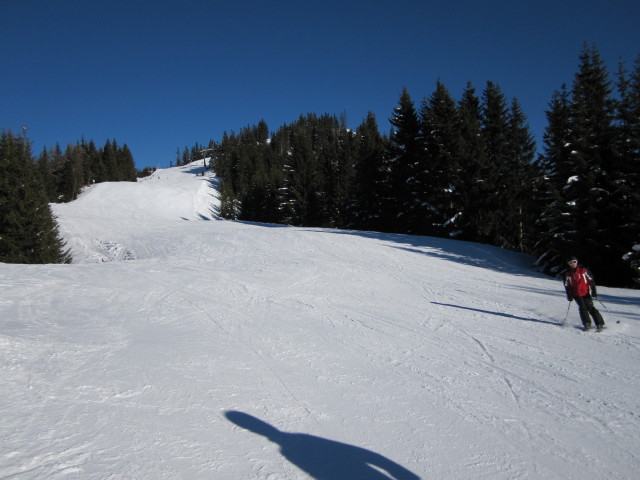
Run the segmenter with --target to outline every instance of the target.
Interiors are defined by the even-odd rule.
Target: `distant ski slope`
[[[204,167],[193,165],[159,170],[135,183],[129,182],[109,182],[92,185],[74,202],[66,204],[53,204],[54,213],[58,216],[62,234],[67,238],[73,254],[74,262],[95,262],[147,258],[171,251],[176,246],[172,238],[164,238],[164,233],[179,229],[175,225],[197,220],[209,220],[217,217],[219,206],[216,189],[217,179],[208,171],[203,177]]]
[[[531,271],[529,257],[484,245],[433,238],[219,221],[215,178],[190,166],[161,170],[142,182],[93,185],[73,203],[53,207],[72,252],[74,265],[0,265],[0,478],[41,479],[325,479],[354,478],[439,479],[635,479],[640,461],[640,291],[600,288],[609,329],[601,334],[579,332],[577,308],[572,304],[567,325],[562,324],[568,307],[560,282]]]

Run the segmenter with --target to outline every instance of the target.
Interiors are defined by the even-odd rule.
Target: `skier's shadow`
[[[302,433],[285,433],[261,420],[246,413],[235,411],[228,411],[224,413],[228,420],[244,429],[263,436],[280,446],[280,453],[290,462],[295,465],[316,480],[339,480],[343,479],[358,480],[419,480],[419,477],[400,465],[379,454],[366,449]]]

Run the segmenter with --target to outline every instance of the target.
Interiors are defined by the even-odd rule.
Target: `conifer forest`
[[[553,276],[564,270],[568,254],[586,260],[602,286],[640,287],[640,56],[630,69],[622,63],[614,74],[609,73],[595,46],[585,46],[579,56],[579,67],[572,81],[552,92],[546,110],[547,124],[539,150],[517,98],[506,98],[499,85],[489,80],[481,91],[469,83],[458,99],[439,80],[432,94],[416,103],[407,89],[402,89],[396,108],[389,114],[390,131],[385,131],[371,112],[356,129],[348,129],[345,116],[309,113],[271,132],[264,121],[224,135],[218,140],[177,152],[176,164],[208,159],[220,180],[221,216],[230,219],[301,226],[364,230],[403,234],[435,236],[488,244],[533,255],[538,270]],[[44,150],[36,159],[31,155],[28,139],[4,132],[0,144],[0,261],[24,263],[69,261],[46,203],[74,200],[85,184],[117,180],[135,181],[137,174],[130,151],[109,140],[101,150],[84,141],[65,150]],[[36,210],[44,218],[36,222],[46,235],[28,231],[35,227],[23,218]],[[38,246],[25,240],[34,235],[48,246]]]

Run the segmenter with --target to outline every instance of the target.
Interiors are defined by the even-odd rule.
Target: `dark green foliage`
[[[564,267],[563,258],[570,253],[576,255],[589,265],[600,283],[615,286],[630,286],[638,276],[637,249],[640,242],[638,188],[638,155],[639,129],[637,97],[638,70],[628,79],[622,68],[618,85],[620,96],[619,100],[613,98],[607,71],[595,47],[585,47],[580,56],[580,64],[570,95],[556,93],[548,113],[549,123],[545,137],[545,156],[543,163],[545,178],[543,191],[546,207],[539,221],[543,227],[540,240],[534,249],[539,256],[538,262],[545,272],[554,273]]]
[[[70,259],[68,253],[64,251],[64,245],[58,234],[58,228],[49,206],[43,182],[36,165],[31,157],[30,147],[26,137],[15,137],[9,132],[3,132],[0,141],[0,262],[9,263],[68,263]]]
[[[482,137],[487,158],[487,167],[483,173],[482,179],[486,186],[486,197],[480,200],[484,208],[482,212],[483,221],[479,225],[481,229],[480,240],[498,246],[508,248],[509,244],[510,231],[503,221],[503,212],[507,205],[510,188],[507,169],[509,162],[509,117],[507,100],[498,85],[492,82],[488,82],[483,94],[482,117]]]
[[[348,207],[348,227],[357,229],[385,231],[385,225],[390,223],[388,219],[392,216],[388,208],[390,195],[389,186],[389,171],[386,153],[386,142],[380,134],[375,116],[371,111],[363,123],[357,128],[354,140],[355,146],[354,161],[350,189],[350,199]]]
[[[411,233],[416,231],[416,227],[421,220],[418,208],[420,203],[417,173],[421,169],[424,158],[423,145],[419,138],[420,126],[417,113],[413,102],[406,88],[402,92],[399,102],[399,106],[395,108],[393,115],[389,120],[392,126],[389,142],[388,159],[390,168],[391,196],[389,201],[396,218],[388,219],[392,222],[386,230],[402,233]]]
[[[281,187],[284,182],[284,174],[277,150],[283,147],[276,142],[268,142],[268,129],[265,122],[261,121],[258,126],[245,128],[237,135],[233,133],[229,135],[225,132],[220,144],[210,143],[208,148],[212,149],[211,166],[223,180],[221,190],[221,214],[224,218],[249,220],[273,223],[282,222],[282,214],[280,204]]]
[[[475,205],[472,209],[477,218],[471,220],[476,224],[477,240],[513,250],[527,251],[532,242],[533,225],[537,214],[531,203],[534,187],[534,180],[537,176],[534,160],[535,144],[517,99],[513,99],[510,107],[499,86],[489,81],[484,91],[481,118],[481,136],[484,152],[481,156],[482,162],[475,165],[482,186],[477,190],[478,196],[472,199]]]
[[[571,132],[571,118],[569,94],[565,84],[561,90],[554,92],[546,115],[548,123],[544,136],[544,154],[541,159],[540,184],[535,201],[540,213],[536,222],[538,238],[533,247],[533,251],[538,257],[536,264],[543,271],[553,274],[558,274],[564,269],[567,252],[567,233],[575,230],[575,216],[572,215],[574,207],[564,199],[565,188],[572,177],[569,160],[571,156],[571,145],[569,139]]]
[[[580,56],[581,64],[573,84],[571,113],[572,129],[570,140],[572,151],[568,161],[573,175],[572,180],[565,188],[565,201],[574,205],[575,227],[568,235],[568,242],[575,254],[588,260],[591,268],[602,278],[604,272],[616,267],[621,261],[610,236],[613,218],[604,212],[612,207],[610,186],[607,178],[614,162],[614,130],[613,126],[614,104],[611,98],[611,88],[604,65],[595,49],[586,48]]]
[[[150,176],[156,169],[152,167],[144,167],[142,170],[138,171],[138,178],[142,178]]]
[[[423,104],[421,112],[421,124],[419,138],[421,142],[424,159],[419,163],[416,172],[416,188],[418,192],[416,207],[419,219],[415,227],[416,232],[426,235],[449,237],[456,235],[462,210],[461,197],[461,164],[460,155],[461,143],[460,126],[456,104],[443,84],[438,80],[436,90]]]
[[[137,173],[131,153],[126,145],[119,147],[115,140],[107,142],[102,150],[97,150],[92,140],[87,143],[84,139],[75,145],[69,144],[63,153],[59,145],[50,150],[45,147],[35,162],[31,155],[29,143],[25,137],[16,137],[9,133],[2,133],[0,167],[0,262],[27,263],[68,263],[70,259],[58,234],[57,225],[50,210],[49,202],[67,202],[76,199],[84,186],[101,181],[136,181]]]
[[[612,202],[618,209],[619,217],[614,234],[620,245],[623,254],[622,258],[629,271],[629,275],[636,286],[640,288],[640,54],[636,59],[633,71],[628,77],[622,65],[619,74],[618,88],[620,93],[620,99],[617,110],[616,161],[614,172],[611,176],[612,192]]]
[[[77,198],[84,186],[107,181],[136,181],[139,174],[135,167],[133,156],[126,144],[119,148],[115,140],[108,140],[101,150],[97,150],[93,141],[87,143],[84,139],[75,145],[69,144],[63,153],[58,144],[51,151],[44,148],[38,159],[38,169],[45,186],[46,193],[50,202],[68,202]]]
[[[221,143],[214,147],[213,167],[219,177],[223,179],[221,194],[223,217],[266,222],[285,223],[295,225],[335,227],[345,225],[354,150],[352,133],[347,130],[345,120],[329,115],[318,116],[311,114],[299,118],[297,122],[282,127],[269,138],[267,125],[262,121],[257,126],[244,128],[238,135],[225,133]]]
[[[539,212],[532,201],[537,186],[536,181],[539,177],[539,166],[535,161],[535,141],[526,123],[526,118],[517,99],[513,99],[509,116],[508,131],[508,157],[503,180],[505,184],[503,212],[503,237],[506,241],[508,248],[522,252],[529,252],[534,242],[535,222]]]
[[[324,194],[322,187],[324,183],[323,172],[319,165],[317,151],[314,150],[314,127],[317,117],[313,115],[306,118],[302,117],[290,127],[279,131],[279,135],[286,135],[289,148],[282,158],[285,180],[281,192],[281,207],[285,223],[304,226],[319,226],[321,220],[325,215]]]
[[[390,121],[393,127],[389,140],[381,136],[374,116],[370,114],[354,134],[347,129],[345,119],[327,115],[303,115],[295,123],[281,127],[268,141],[266,124],[245,128],[238,134],[224,134],[222,142],[215,146],[213,168],[222,180],[221,198],[223,217],[266,222],[281,222],[295,225],[371,229],[390,232],[415,233],[502,243],[505,247],[523,249],[531,229],[524,226],[533,213],[514,200],[513,221],[502,230],[501,219],[509,198],[522,202],[531,193],[527,182],[534,146],[519,105],[515,101],[510,112],[497,85],[490,83],[482,106],[469,85],[458,108],[443,83],[438,82],[435,93],[424,102],[419,116],[406,88]],[[508,165],[510,172],[501,172]]]
[[[491,196],[491,187],[485,180],[488,174],[489,168],[488,157],[482,137],[482,117],[480,100],[475,94],[475,90],[469,82],[458,104],[458,111],[460,142],[460,172],[459,185],[462,207],[461,218],[456,222],[460,230],[459,238],[471,241],[487,242],[485,226],[488,218],[491,213],[485,203]]]
[[[209,144],[215,151],[212,166],[223,181],[221,192],[222,214],[228,218],[297,225],[348,228],[429,235],[476,241],[537,255],[537,265],[547,273],[558,274],[567,253],[576,254],[593,268],[601,284],[630,285],[640,277],[640,58],[630,75],[621,68],[618,84],[619,99],[613,100],[607,73],[595,48],[585,48],[580,57],[580,67],[570,91],[565,87],[554,93],[548,109],[543,155],[535,159],[536,147],[518,99],[508,100],[496,83],[488,81],[480,99],[469,83],[457,104],[441,81],[417,113],[408,91],[404,89],[390,119],[390,137],[381,136],[374,116],[370,113],[354,133],[347,130],[344,117],[309,114],[279,129],[270,137],[265,123],[224,136],[220,144]]]

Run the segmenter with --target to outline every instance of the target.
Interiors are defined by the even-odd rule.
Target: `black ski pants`
[[[598,310],[594,307],[593,301],[590,295],[586,295],[582,297],[574,297],[575,300],[579,308],[580,315],[583,326],[591,326],[591,317],[593,317],[594,322],[596,326],[604,326],[604,321],[602,316]]]

